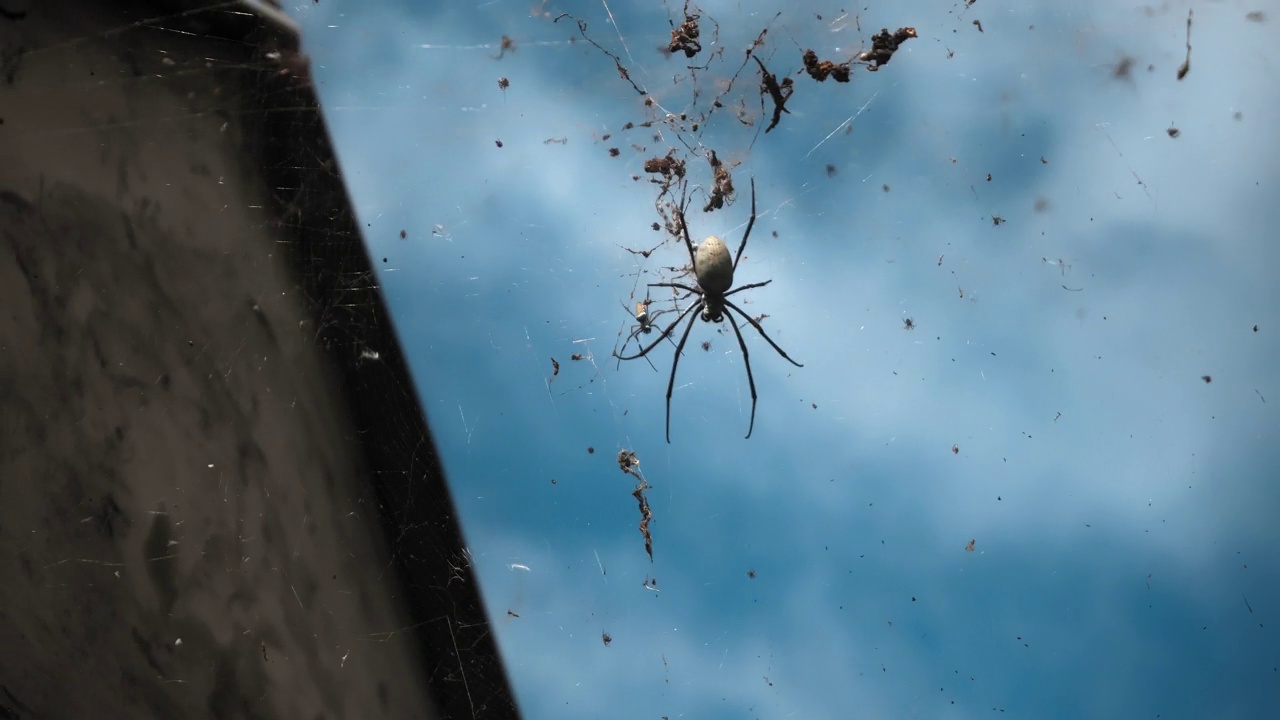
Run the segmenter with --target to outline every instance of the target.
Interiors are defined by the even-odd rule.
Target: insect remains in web
[[[723,208],[726,202],[732,202],[735,192],[730,168],[721,161],[714,150],[708,150],[707,155],[708,162],[712,169],[713,177],[713,187],[703,211],[708,212]],[[681,223],[683,223],[683,215],[681,215]]]
[[[649,249],[642,249],[638,250],[630,247],[620,246],[624,250],[632,254],[640,256],[647,259],[655,250],[664,243],[660,243]],[[662,228],[655,222],[652,227],[656,231]]]
[[[500,60],[509,52],[514,53],[516,49],[515,41],[507,35],[503,35],[500,42],[499,53],[492,59]]]
[[[892,57],[906,40],[918,37],[917,31],[912,27],[900,27],[892,34],[885,28],[872,38],[873,45],[871,50],[863,52],[858,57],[859,61],[869,63],[868,70],[875,71],[889,62]],[[981,32],[981,25],[976,22]]]
[[[692,58],[703,49],[698,40],[700,31],[698,23],[701,17],[697,12],[690,12],[689,4],[686,0],[683,11],[684,19],[681,25],[677,27],[672,22],[671,38],[666,50],[669,53],[683,52],[687,58]]]
[[[645,162],[643,167],[645,172],[650,174],[659,175],[662,179],[651,179],[651,182],[661,185],[663,196],[676,183],[684,177],[686,172],[685,161],[677,157],[676,152],[673,148],[665,156],[648,158]]]
[[[762,96],[767,94],[774,103],[774,107],[770,123],[765,131],[766,135],[779,124],[783,113],[791,114],[785,105],[795,90],[793,78],[787,77],[779,81],[775,75],[768,72],[762,60],[757,56],[752,56],[759,66],[762,74],[761,89]],[[808,61],[808,53],[805,57],[806,65]]]
[[[1186,77],[1190,69],[1190,56],[1191,52],[1190,35],[1192,25],[1193,11],[1189,9],[1186,22],[1186,37],[1185,46],[1186,54],[1184,62],[1179,67],[1176,74],[1177,81],[1181,81]]]
[[[752,403],[747,438],[751,437],[758,397],[749,360],[749,352],[735,316],[750,324],[780,356],[797,367],[804,366],[788,356],[786,352],[770,338],[759,323],[729,299],[731,295],[770,284],[770,280],[733,287],[734,275],[757,217],[755,185],[752,178],[752,212],[736,255],[730,256],[728,248],[720,238],[711,235],[695,248],[690,236],[686,219],[688,201],[687,194],[676,211],[679,227],[695,272],[696,282],[693,286],[672,282],[650,283],[649,287],[671,287],[698,296],[696,300],[679,313],[678,317],[662,331],[660,336],[633,355],[616,355],[620,361],[644,357],[670,335],[688,315],[688,322],[675,351],[666,394],[666,441],[670,443],[670,409],[678,363],[693,327],[699,317],[706,323],[720,323],[727,317],[738,341],[749,384]]]
[[[849,82],[851,78],[851,62],[837,63],[830,61],[819,60],[817,53],[813,49],[808,49],[803,53],[802,60],[806,73],[817,82],[824,82],[829,76],[838,82],[845,83]]]
[[[632,494],[638,501],[641,518],[639,529],[644,540],[645,550],[653,563],[653,538],[650,530],[653,514],[645,493],[650,487],[640,470],[640,461],[635,451],[621,450],[618,455],[617,459],[620,470],[636,479],[637,484]]]

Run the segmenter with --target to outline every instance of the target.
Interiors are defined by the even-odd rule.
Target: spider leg
[[[769,337],[760,324],[732,302],[725,300],[724,302],[726,307],[740,314],[748,323],[752,325],[763,338],[785,359],[789,362],[798,367],[803,367],[803,365],[790,358],[784,350]]]
[[[669,287],[681,289],[693,294],[700,295],[703,293],[699,290],[684,284],[667,282],[661,282],[659,283],[652,283],[648,285],[651,287]]]
[[[754,178],[751,179],[752,201],[752,210],[750,218],[742,240],[734,259],[733,269],[736,272],[739,261],[744,250],[757,217],[756,202],[756,196]]]
[[[681,310],[677,305],[675,308],[659,310],[651,314],[649,327],[652,328],[656,327],[654,323],[660,317],[667,314]],[[675,341],[667,334],[666,339],[668,343],[675,347]],[[645,356],[646,361],[656,372],[656,368],[650,359]],[[637,326],[638,331],[644,331],[645,327]]]
[[[621,349],[623,352],[632,340],[637,339],[638,335],[645,329],[644,325],[637,324],[632,326],[632,330],[627,340],[623,342]],[[618,358],[617,369],[620,369],[621,358],[619,354],[619,350],[616,348],[613,354],[615,358]],[[653,365],[652,361],[645,356],[645,359],[656,372],[656,366]]]
[[[624,351],[631,341],[637,338],[638,334],[644,330],[646,326],[641,324],[633,324],[628,338],[622,344],[620,349]],[[613,354],[616,358],[619,354],[619,349],[616,345]],[[629,312],[625,304],[620,301],[620,306],[625,310]],[[651,361],[646,358],[647,362],[656,370]],[[619,370],[621,360],[619,360],[617,366]]]
[[[700,294],[687,287],[686,292],[682,295],[673,290],[672,295],[672,299],[674,306],[674,310],[679,311],[679,301],[689,298],[691,295]],[[666,286],[670,286],[669,282]]]
[[[699,298],[694,304],[696,305],[702,302],[703,293],[699,289],[678,283],[652,283],[648,286],[669,287],[682,289],[688,292],[684,297],[696,296]],[[678,310],[678,302],[676,308]]]
[[[696,264],[695,249],[689,233],[686,212],[690,201],[687,196],[688,187],[686,182],[682,191],[681,205],[677,211],[683,239],[685,243],[691,259],[691,266],[696,274]]]
[[[676,308],[669,309],[665,309],[657,311],[651,315],[650,327],[654,327],[653,323],[658,317],[673,312],[678,312],[680,309],[677,304]],[[670,344],[675,345],[675,341],[668,336],[667,339]]]
[[[740,286],[724,294],[726,297],[745,290],[756,288],[763,287],[771,283],[772,279],[761,282]]]
[[[749,383],[752,401],[752,405],[749,428],[745,438],[749,439],[752,433],[754,425],[754,419],[757,402],[757,393],[749,361],[749,352],[734,316],[731,312],[724,313],[728,318],[733,328],[740,347]]]
[[[673,309],[656,310],[649,314],[649,322],[631,325],[631,334],[627,335],[627,340],[623,341],[621,351],[626,351],[627,346],[631,345],[631,341],[640,337],[640,333],[648,334],[654,326],[654,322],[661,316],[680,310],[678,305]],[[618,358],[617,368],[622,369],[622,359],[618,355],[618,346],[613,347],[613,356]],[[644,360],[652,368],[654,373],[659,372],[657,367],[647,355]],[[671,343],[672,348],[676,346],[676,341],[671,340],[671,336],[667,336],[667,342]],[[627,307],[621,300],[617,302],[625,311]],[[645,301],[647,306],[653,301]],[[618,331],[621,337],[622,331]]]
[[[698,318],[695,314],[690,320],[675,351],[666,396],[666,441],[670,445],[670,409],[678,363],[690,333]],[[691,305],[690,309],[701,306],[704,302],[701,300]]]
[[[628,356],[618,355],[615,351],[615,355],[620,360],[632,360],[645,356],[664,339],[668,337],[674,329],[678,323],[694,309],[701,307],[703,301],[699,300],[688,307],[662,332],[660,336],[651,343],[643,348],[636,354]]]

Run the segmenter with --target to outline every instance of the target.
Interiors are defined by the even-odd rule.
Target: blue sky
[[[367,240],[427,408],[512,682],[528,717],[745,718],[910,717],[1264,717],[1280,703],[1280,555],[1280,443],[1276,268],[1280,15],[1234,1],[1195,4],[1190,73],[1179,82],[1189,4],[894,2],[846,16],[838,5],[703,1],[703,63],[717,22],[724,55],[695,79],[655,49],[669,40],[668,8],[655,2],[601,4],[513,2],[371,3],[329,0],[292,7]],[[555,15],[571,11],[663,106],[679,113],[695,88],[713,95],[736,70],[744,49],[779,9],[761,54],[773,73],[794,75],[797,89],[777,129],[764,136],[753,62],[727,99],[744,99],[755,128],[720,112],[700,138],[734,167],[738,199],[721,211],[688,214],[695,240],[716,233],[736,247],[749,214],[749,178],[756,180],[760,214],[735,281],[773,283],[735,297],[804,368],[791,367],[744,325],[760,397],[753,437],[744,441],[751,404],[740,353],[728,327],[696,323],[676,380],[670,446],[662,438],[671,345],[621,366],[609,356],[631,323],[626,309],[667,266],[688,262],[682,245],[669,240],[646,259],[625,250],[658,246],[654,184],[633,181],[646,159],[679,145],[671,134],[621,128],[655,118],[608,58]],[[834,59],[851,58],[882,26],[919,31],[882,71],[819,85],[798,72],[803,48]],[[644,553],[632,480],[617,469],[618,450],[633,450],[652,489],[654,562]],[[707,164],[690,158],[691,185],[708,186]],[[1123,57],[1133,58],[1128,78],[1114,76]],[[496,60],[504,34],[517,48]]]

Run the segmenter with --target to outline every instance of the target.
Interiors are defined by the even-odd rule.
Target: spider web
[[[1010,605],[993,589],[1038,572],[1041,561],[1008,560],[977,607],[921,609],[979,572],[994,548],[1035,536],[1068,569],[1096,526],[1069,523],[1159,493],[1146,481],[1092,484],[1088,501],[1075,493],[1083,477],[1112,477],[1112,468],[1086,469],[1076,456],[1093,442],[1062,422],[1089,414],[1068,374],[1106,383],[1099,368],[1118,351],[1098,308],[1130,304],[1101,287],[1107,272],[1081,238],[1097,236],[1104,203],[1111,219],[1165,209],[1172,168],[1157,180],[1152,119],[1132,115],[1123,137],[1098,131],[1097,118],[1120,118],[1107,63],[1140,32],[1139,23],[1082,21],[1049,8],[1008,9],[969,3],[803,11],[768,4],[634,7],[610,4],[455,7],[405,18],[410,39],[374,92],[336,96],[334,125],[351,143],[357,199],[373,245],[396,269],[384,282],[399,324],[432,339],[408,340],[424,387],[499,637],[523,706],[536,714],[599,717],[626,706],[657,717],[819,716],[854,705],[872,714],[905,715],[937,702],[975,712],[1011,705],[1018,657],[997,649],[980,657],[959,651],[953,628],[977,626],[992,648],[1004,648]],[[671,448],[661,431],[672,346],[663,341],[646,362],[615,362],[609,351],[635,347],[636,303],[647,300],[660,329],[684,303],[648,283],[692,280],[672,205],[688,190],[691,237],[720,236],[735,250],[748,218],[741,196],[755,177],[760,216],[734,281],[774,283],[746,294],[744,307],[806,368],[793,371],[748,332],[760,397],[755,435],[741,443],[751,405],[735,339],[698,322],[673,389]],[[873,73],[859,61],[880,36],[911,25],[920,31]],[[635,452],[646,472],[649,518],[613,465],[618,451]],[[666,52],[691,15],[698,15],[700,53]],[[1051,646],[1066,642],[1047,615],[1017,615]],[[815,638],[836,636],[835,657],[818,668],[807,659]],[[1122,437],[1153,417],[1136,411],[1109,425]],[[772,129],[776,103],[764,75],[793,90]],[[651,563],[635,527],[644,517],[653,542]],[[1075,587],[1098,587],[1088,575],[1065,570]],[[816,55],[821,82],[804,65],[807,49]],[[1107,445],[1102,457],[1132,457],[1121,445]],[[400,160],[409,155],[431,165],[419,173]],[[942,659],[929,644],[939,636],[952,651]],[[1010,651],[1032,651],[1033,643],[1009,641]],[[1141,454],[1171,451],[1162,439]],[[1042,607],[1057,607],[1046,582]],[[1080,349],[1104,343],[1086,362]]]
[[[0,373],[30,388],[4,428],[5,477],[56,478],[43,505],[6,495],[1,526],[36,589],[68,589],[95,602],[74,605],[80,636],[38,636],[11,667],[62,677],[45,648],[81,648],[111,666],[84,675],[83,704],[104,707],[119,695],[93,677],[164,678],[151,715],[197,715],[212,696],[267,698],[273,714],[422,717],[414,684],[425,680],[436,692],[441,717],[501,717],[515,711],[494,654],[500,649],[521,707],[532,717],[823,717],[856,706],[867,715],[1127,716],[1275,705],[1218,681],[1222,672],[1259,687],[1274,661],[1274,364],[1267,309],[1278,306],[1265,228],[1274,226],[1274,159],[1265,124],[1276,113],[1254,64],[1273,20],[1176,8],[900,3],[849,11],[762,3],[420,4],[376,9],[334,0],[266,8],[271,24],[300,26],[304,45],[227,26],[255,17],[230,2],[64,20],[51,35],[3,20],[0,171],[15,263],[12,340],[43,358]],[[755,433],[742,441],[751,403],[732,330],[696,321],[672,396],[672,445],[661,436],[673,342],[622,363],[612,353],[652,340],[690,301],[647,286],[694,280],[673,207],[688,192],[690,235],[723,237],[733,251],[745,229],[753,177],[760,213],[734,283],[774,281],[743,294],[743,308],[806,367],[792,368],[746,331],[759,391]],[[86,714],[33,707],[57,688],[5,686],[11,714]],[[1213,670],[1182,662],[1175,669],[1150,651],[1205,658],[1204,642],[1230,644],[1230,659]],[[50,87],[83,100],[76,110],[36,119],[27,109]],[[873,73],[877,36],[918,29]],[[1115,677],[1169,690],[1079,694]],[[64,160],[37,169],[20,148],[65,149]],[[30,603],[14,615],[24,628],[57,626]],[[633,338],[636,302],[659,329]],[[40,465],[50,436],[72,450]],[[340,450],[371,448],[363,467]],[[248,216],[229,227],[199,217]]]

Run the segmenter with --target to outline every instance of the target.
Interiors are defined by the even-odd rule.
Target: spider
[[[649,312],[649,306],[653,304],[653,300],[647,298],[644,300],[636,303],[634,316],[637,324],[632,325],[629,336],[623,343],[621,347],[624,351],[632,340],[636,340],[641,333],[648,335],[654,328],[653,322],[659,317],[675,311],[680,308],[670,308]],[[616,349],[613,356],[620,357]],[[674,347],[675,342],[668,339]],[[625,303],[622,308],[627,309]],[[649,361],[652,368],[652,362]]]
[[[695,248],[691,240],[685,215],[688,205],[688,198],[676,212],[683,239],[690,255],[696,278],[696,286],[670,282],[650,283],[649,287],[671,287],[696,295],[698,299],[680,312],[679,316],[653,341],[633,355],[625,356],[615,354],[621,360],[631,360],[645,356],[672,333],[679,323],[690,316],[689,321],[676,348],[666,394],[666,440],[670,444],[670,410],[675,378],[679,360],[698,315],[689,314],[698,309],[702,321],[719,323],[728,318],[739,343],[751,392],[752,407],[747,439],[752,435],[757,399],[757,393],[749,361],[749,353],[733,312],[753,327],[779,355],[797,367],[804,366],[791,358],[767,334],[759,323],[731,301],[728,296],[750,289],[767,286],[772,279],[733,288],[733,277],[757,217],[755,185],[752,178],[752,212],[739,248],[731,261],[728,248],[720,238],[711,235]]]

